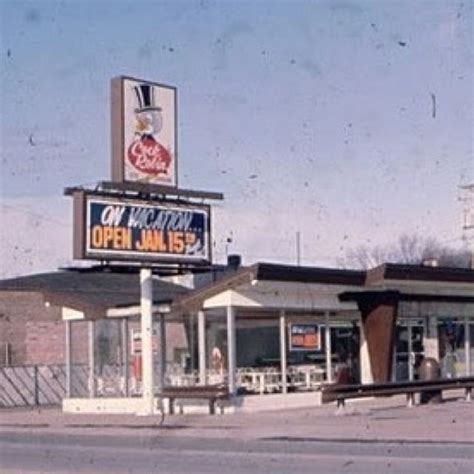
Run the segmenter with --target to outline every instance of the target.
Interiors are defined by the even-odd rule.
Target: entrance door
[[[401,321],[397,324],[396,333],[395,349],[392,378],[397,381],[414,380],[418,378],[418,368],[424,356],[423,336],[424,332],[424,328],[421,321]]]
[[[354,323],[347,323],[331,327],[331,339],[332,357],[336,365],[336,377],[338,372],[343,368],[347,369],[349,377],[349,383],[360,383],[360,327]]]

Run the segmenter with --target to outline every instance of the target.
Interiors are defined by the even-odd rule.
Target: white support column
[[[152,274],[151,269],[143,268],[140,271],[141,299],[141,331],[142,365],[142,409],[139,414],[146,415],[151,415],[154,411],[154,384],[152,340],[153,327],[152,326],[152,304],[153,300],[152,281]]]
[[[128,319],[124,318],[121,322],[121,326],[122,356],[122,372],[123,382],[122,391],[125,397],[128,397],[130,393],[129,392],[129,344],[128,323]]]
[[[66,383],[66,398],[71,398],[72,386],[72,379],[71,381],[72,371],[71,363],[72,361],[72,351],[71,328],[71,321],[65,321],[65,361]]]
[[[217,382],[222,383],[224,382],[224,378],[223,367],[218,367],[219,364],[217,364],[213,357],[213,350],[219,346],[217,346],[218,340],[217,336],[218,328],[218,323],[209,321],[209,327],[207,333],[207,343],[209,350],[206,355],[209,361],[209,367],[212,372],[212,379],[208,377],[208,382],[214,381],[213,383]]]
[[[424,353],[425,357],[433,358],[439,362],[439,352],[438,333],[437,318],[434,316],[429,316],[427,324],[427,333],[424,338]]]
[[[235,308],[231,306],[227,306],[227,338],[228,366],[228,388],[231,395],[236,395],[236,339],[235,316]]]
[[[96,395],[95,367],[95,356],[94,352],[95,340],[95,321],[87,321],[88,329],[88,363],[89,367],[88,374],[88,382],[89,398],[94,398]]]
[[[332,383],[332,359],[331,334],[329,318],[329,312],[325,312],[325,345],[326,367],[326,380],[328,383]]]
[[[412,338],[413,332],[412,322],[409,318],[407,321],[407,330],[408,346],[407,351],[408,349],[408,371],[409,381],[413,381],[414,379],[414,361],[413,346],[413,342]]]
[[[464,319],[464,324],[465,346],[465,375],[467,376],[471,375],[471,355],[470,332],[471,326],[469,322],[469,318],[466,316]]]
[[[286,345],[287,347],[286,338],[286,315],[284,310],[281,310],[279,318],[280,336],[280,368],[282,380],[282,393],[287,393],[287,362]]]
[[[359,352],[360,362],[360,379],[362,384],[373,383],[373,377],[372,373],[367,341],[365,335],[364,326],[363,328],[362,320],[360,320],[360,348]],[[392,375],[395,373],[392,369]]]
[[[167,352],[166,329],[166,324],[165,315],[160,312],[159,319],[160,322],[159,327],[160,335],[159,333],[160,341],[160,370],[159,377],[160,375],[159,385],[162,389],[165,385],[165,379],[167,364]]]
[[[190,332],[190,342],[189,346],[190,358],[190,367],[192,375],[193,375],[194,377],[196,368],[195,365],[196,341],[195,326],[195,314],[190,314],[189,316]]]
[[[198,311],[198,336],[199,370],[199,385],[205,385],[207,381],[206,378],[206,339],[205,324],[206,326],[205,317],[205,311]]]

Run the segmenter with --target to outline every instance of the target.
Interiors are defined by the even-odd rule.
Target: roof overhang
[[[106,310],[106,316],[109,318],[120,318],[140,316],[141,312],[141,305],[133,305],[135,306],[120,307],[110,308]],[[155,314],[166,314],[170,313],[170,304],[159,304],[152,306],[152,312]]]
[[[340,301],[347,302],[352,301],[359,302],[368,300],[372,300],[376,298],[383,299],[388,299],[399,302],[428,302],[459,303],[474,303],[474,295],[468,295],[441,293],[404,293],[399,291],[387,290],[376,291],[370,290],[368,291],[350,291],[341,293],[339,296]]]
[[[193,312],[201,310],[231,306],[241,308],[260,309],[258,308],[281,309],[292,311],[348,311],[357,310],[357,306],[353,303],[339,302],[338,293],[358,288],[362,283],[363,272],[357,272],[337,270],[264,264],[256,264],[250,267],[241,268],[234,273],[201,289],[196,290],[175,300],[171,309],[182,312]]]

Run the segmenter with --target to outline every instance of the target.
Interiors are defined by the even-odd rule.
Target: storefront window
[[[94,371],[96,380],[95,383],[96,395],[100,397],[113,397],[120,396],[122,391],[121,387],[122,365],[122,337],[119,320],[104,320],[95,321],[95,326],[94,357],[95,367]]]
[[[462,320],[456,320],[452,318],[445,318],[439,321],[438,327],[439,358],[441,370],[441,374],[443,378],[450,378],[463,376],[467,374],[467,369],[466,365],[469,357],[471,364],[471,374],[472,372],[472,363],[474,355],[472,350],[474,337],[472,328],[474,324],[467,325],[468,331],[471,327],[469,338],[470,338],[470,354],[466,354],[466,323]]]
[[[468,374],[466,370],[466,375],[474,375],[474,322],[468,325],[469,330],[470,350],[468,355],[469,359],[469,366],[470,370]]]

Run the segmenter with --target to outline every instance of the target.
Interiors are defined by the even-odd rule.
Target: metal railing
[[[66,372],[64,364],[55,364],[51,365],[33,365],[11,366],[0,367],[0,407],[23,407],[60,405],[66,393]],[[73,366],[74,376],[72,379],[72,392],[82,392],[87,385],[87,367],[83,366]]]

